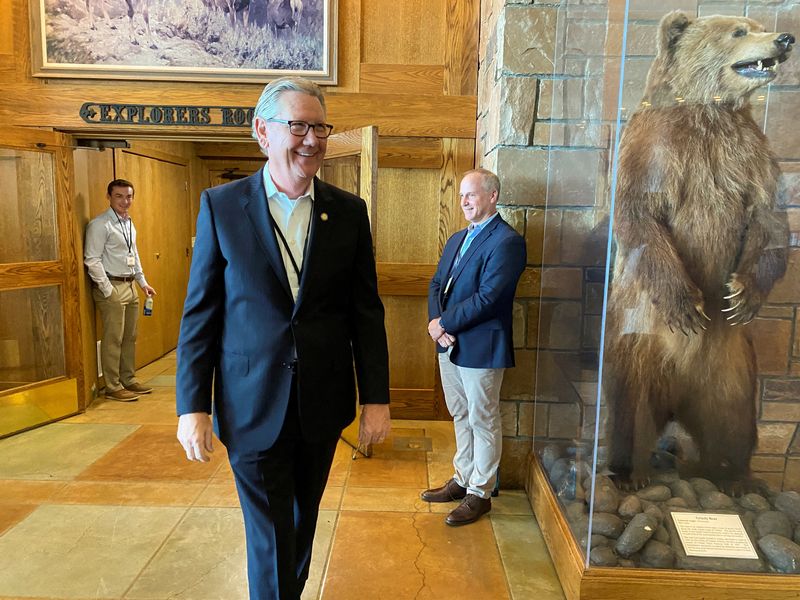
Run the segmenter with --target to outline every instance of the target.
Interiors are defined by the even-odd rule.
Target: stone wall
[[[501,477],[504,486],[521,486],[532,440],[574,442],[594,440],[597,409],[597,373],[608,240],[608,210],[618,103],[622,105],[622,123],[638,104],[653,55],[659,18],[672,9],[681,9],[695,15],[722,14],[747,15],[760,21],[770,30],[793,32],[800,39],[800,2],[796,0],[630,0],[621,103],[618,102],[624,5],[621,0],[568,0],[551,4],[518,0],[485,0],[482,4],[476,163],[497,172],[502,180],[501,213],[526,237],[529,266],[519,288],[515,312],[516,369],[507,371],[502,393],[504,449]],[[800,118],[800,55],[783,65],[779,78],[756,101],[754,112],[779,156],[783,173],[780,201],[788,213],[792,231],[789,273],[776,287],[756,321],[749,325],[759,359],[759,444],[752,465],[757,475],[768,480],[774,488],[800,490],[800,307],[800,145],[795,130]],[[603,437],[605,409],[601,402],[599,436]]]

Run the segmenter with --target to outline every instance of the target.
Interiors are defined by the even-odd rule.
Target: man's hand
[[[444,333],[440,338],[435,341],[443,348],[448,348],[454,345],[456,340],[455,336],[447,333]]]
[[[391,431],[389,404],[364,404],[361,408],[361,412],[359,428],[359,444],[366,445],[382,443]]]
[[[157,295],[155,290],[152,286],[148,285],[144,285],[142,288],[148,297]]]
[[[440,325],[440,317],[436,317],[429,322],[428,328],[428,332],[433,341],[437,341],[446,333],[444,328]]]
[[[210,458],[207,453],[213,453],[213,430],[210,416],[206,412],[180,414],[177,432],[177,438],[186,452],[187,459],[191,461],[209,462]]]

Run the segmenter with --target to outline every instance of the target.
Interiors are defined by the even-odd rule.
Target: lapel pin
[[[322,212],[320,216],[321,220],[323,221],[327,221],[328,219],[329,218],[327,213],[326,212]]]

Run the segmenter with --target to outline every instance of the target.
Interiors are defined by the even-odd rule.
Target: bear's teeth
[[[759,70],[763,70],[763,65],[761,60],[760,60],[758,61],[757,62],[757,69]]]

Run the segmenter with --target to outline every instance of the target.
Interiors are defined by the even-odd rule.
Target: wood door
[[[77,413],[82,400],[83,378],[81,358],[81,333],[78,291],[80,266],[76,247],[77,239],[71,196],[72,164],[69,138],[53,132],[4,128],[0,130],[0,212],[4,216],[0,220],[0,437]]]
[[[139,318],[136,357],[137,367],[153,361],[176,348],[191,259],[191,212],[188,185],[189,177],[188,166],[177,157],[145,155],[118,149],[115,153],[115,176],[131,181],[135,187],[135,201],[131,211],[137,230],[137,244],[145,277],[157,292],[152,316]],[[145,300],[140,292],[140,302]]]

